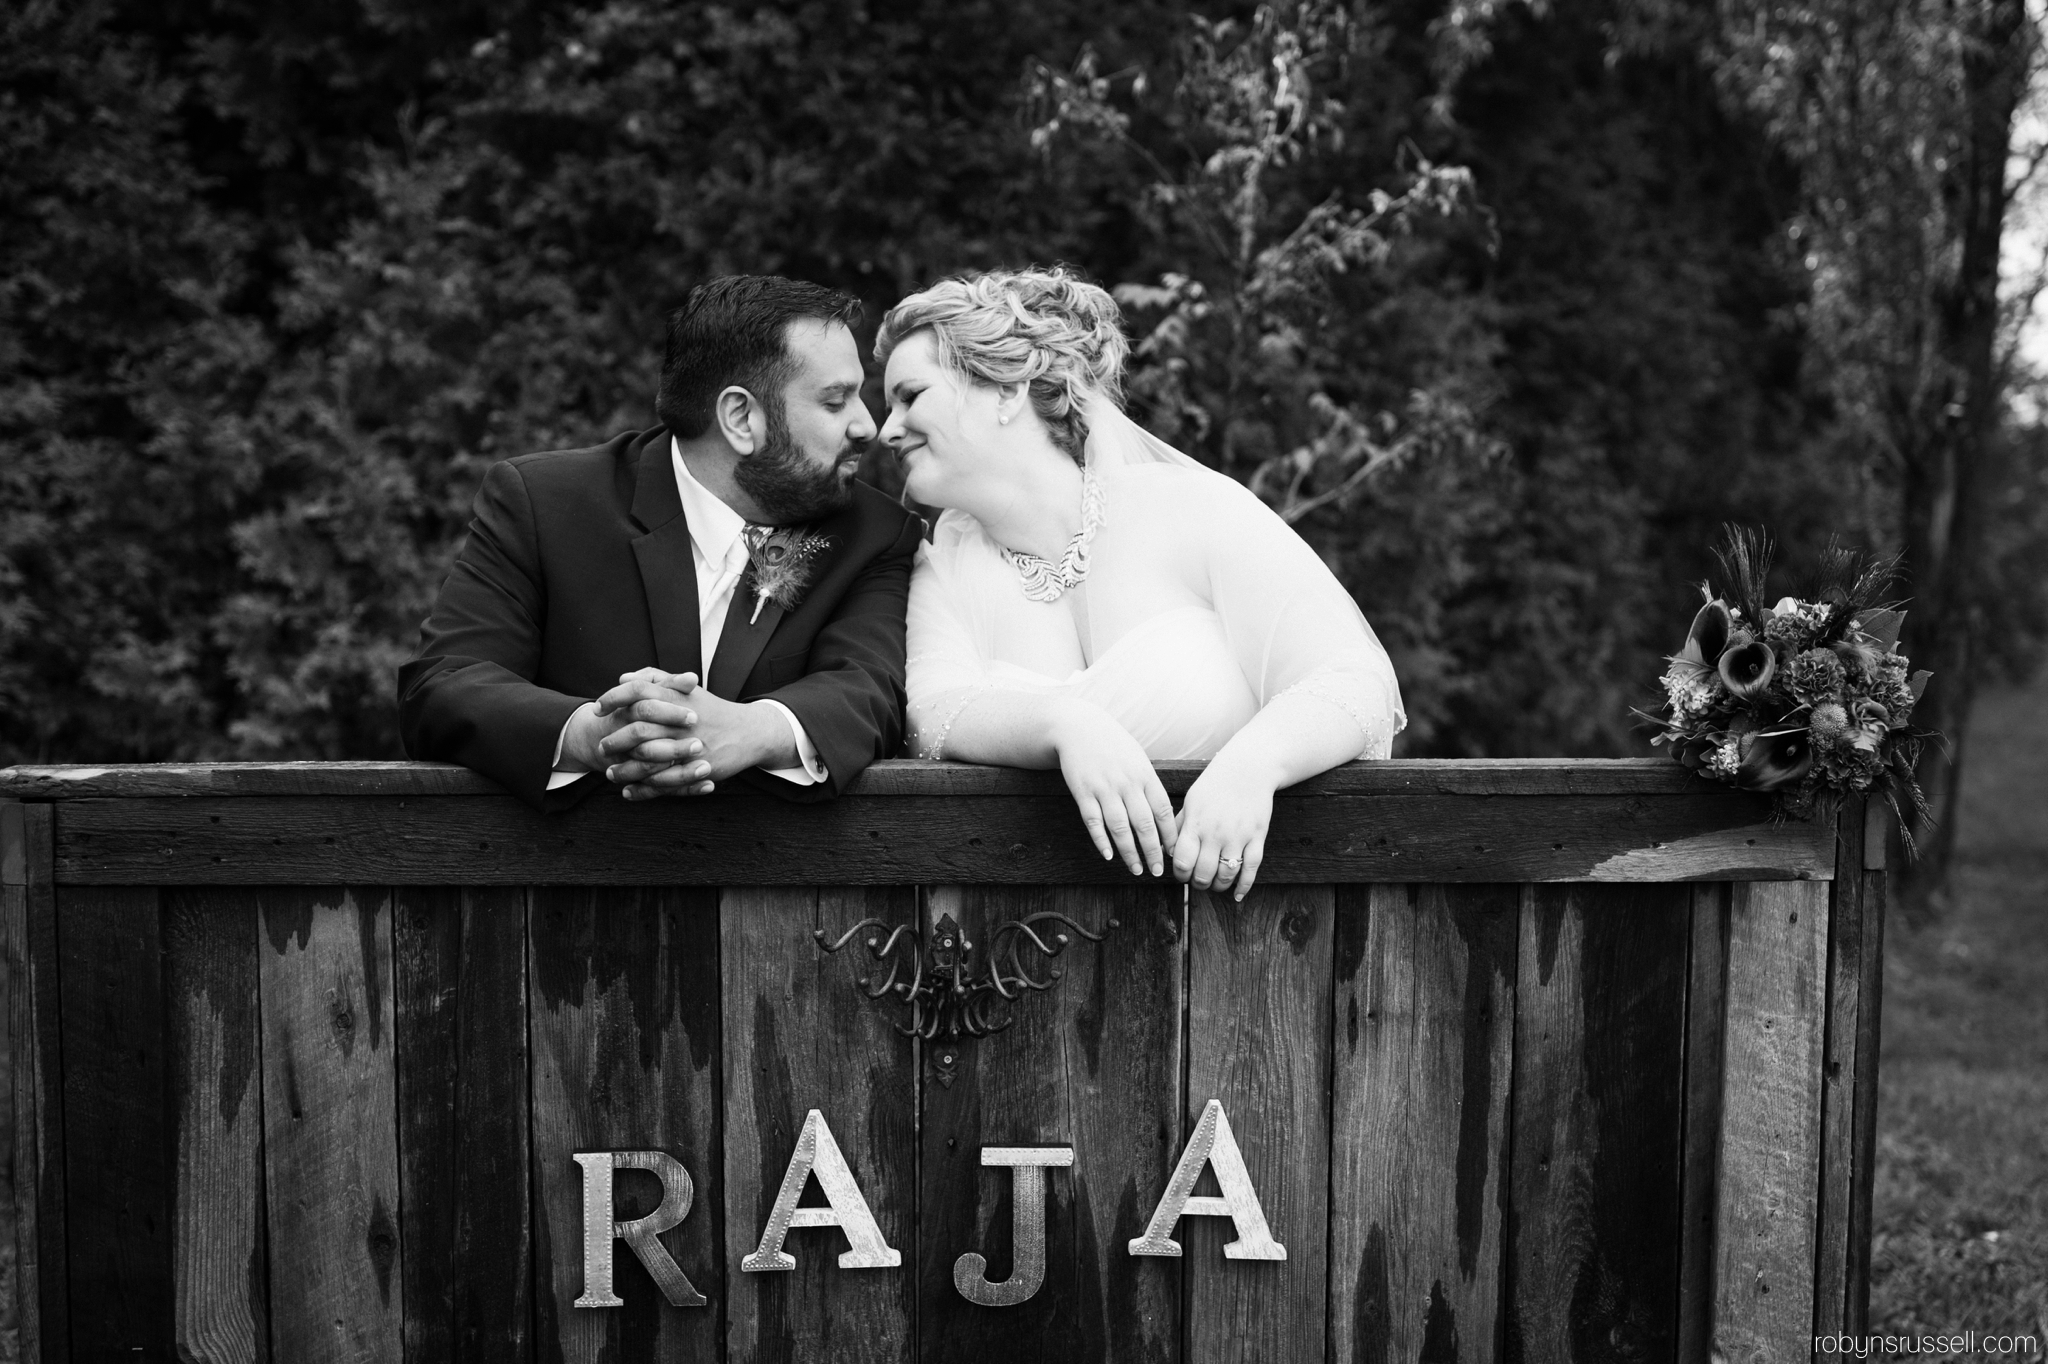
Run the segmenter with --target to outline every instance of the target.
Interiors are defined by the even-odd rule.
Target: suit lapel
[[[734,591],[706,684],[716,696],[736,700],[747,677],[785,613],[783,608],[772,600],[762,603],[758,616],[750,626],[748,619],[754,615],[755,600],[750,575],[741,580]]]
[[[696,572],[689,529],[678,492],[671,460],[669,432],[659,427],[641,454],[631,514],[646,533],[631,542],[645,591],[658,666],[668,672],[693,672],[703,677]]]
[[[736,700],[747,678],[786,612],[774,601],[763,603],[757,620],[749,626],[748,620],[754,613],[754,598],[749,574],[736,588],[706,684],[718,696]],[[851,512],[843,512],[806,528],[813,534],[825,536],[829,545],[812,563],[805,590],[806,594],[826,579],[852,539]]]

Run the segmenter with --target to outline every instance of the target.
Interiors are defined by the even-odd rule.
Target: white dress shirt
[[[701,655],[707,673],[715,654],[734,595],[749,563],[743,518],[693,477],[681,455],[679,444],[670,438],[673,469],[692,544],[700,619]],[[760,698],[781,713],[789,724],[801,767],[767,770],[773,775],[802,786],[824,781],[829,774],[799,719],[783,704],[770,698]],[[549,790],[568,784],[584,774],[581,770],[562,768],[562,749],[573,714],[558,738]],[[586,702],[584,709],[594,709],[595,702]]]

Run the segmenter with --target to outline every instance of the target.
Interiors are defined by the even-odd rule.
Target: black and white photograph
[[[0,11],[0,1364],[1822,1364],[1831,1360],[2042,1361],[2048,1289],[2048,0],[14,0]]]

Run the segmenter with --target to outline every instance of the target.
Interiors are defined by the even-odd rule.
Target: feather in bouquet
[[[1819,803],[1845,792],[1878,791],[1898,815],[1907,850],[1912,851],[1911,827],[1928,813],[1914,774],[1922,741],[1934,735],[1911,727],[1911,714],[1931,674],[1911,671],[1897,644],[1906,613],[1879,599],[1896,577],[1898,560],[1877,560],[1831,542],[1808,591],[1765,605],[1772,546],[1763,535],[1732,527],[1717,555],[1722,568],[1722,591],[1704,583],[1705,602],[1662,678],[1668,704],[1661,715],[1644,716],[1661,727],[1653,744],[1670,744],[1675,759],[1714,780],[1774,795],[1783,816],[1810,817]]]

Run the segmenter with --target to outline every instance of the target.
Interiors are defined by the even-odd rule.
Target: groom
[[[703,793],[731,781],[799,801],[836,796],[870,761],[896,751],[902,739],[905,609],[919,520],[853,476],[874,424],[860,396],[864,374],[852,332],[860,304],[849,295],[777,276],[727,276],[699,286],[670,318],[656,411],[663,425],[585,449],[532,454],[492,466],[478,496],[468,537],[424,627],[417,655],[399,670],[400,731],[410,757],[467,764],[543,811],[564,808],[610,782],[630,798]]]

